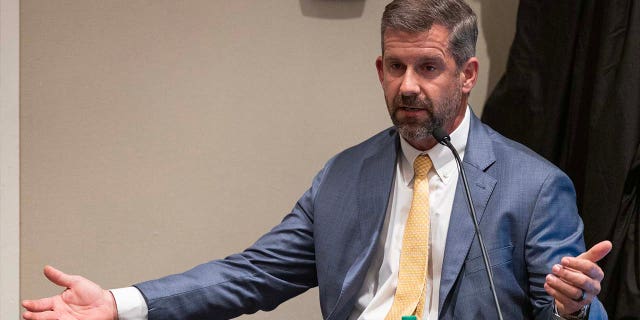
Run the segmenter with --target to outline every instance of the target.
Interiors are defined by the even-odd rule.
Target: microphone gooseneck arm
[[[432,135],[439,143],[448,147],[453,154],[457,163],[459,173],[462,179],[466,196],[474,226],[481,250],[491,289],[495,305],[499,319],[503,320],[502,314],[494,283],[488,255],[480,232],[476,213],[473,204],[466,175],[459,155],[450,141],[450,138],[446,131],[440,127],[434,129]]]

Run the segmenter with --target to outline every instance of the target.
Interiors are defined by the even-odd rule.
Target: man
[[[68,288],[61,295],[25,303],[24,319],[194,319],[224,319],[259,310],[268,310],[314,286],[319,286],[322,315],[327,319],[399,319],[403,315],[415,314],[422,319],[493,319],[497,317],[461,183],[452,154],[431,136],[434,129],[440,127],[450,134],[452,143],[462,155],[480,225],[489,254],[497,292],[505,319],[607,318],[597,296],[603,273],[595,263],[610,251],[610,242],[604,242],[573,259],[584,250],[581,221],[577,215],[573,188],[567,176],[529,150],[505,138],[480,123],[466,103],[478,75],[478,60],[474,57],[477,34],[476,17],[463,0],[397,0],[388,5],[382,18],[382,54],[375,63],[394,126],[333,157],[315,178],[312,185],[282,222],[244,252],[195,267],[187,272],[135,285],[135,287],[108,291],[79,276],[71,276],[47,266],[44,273],[52,282]]]

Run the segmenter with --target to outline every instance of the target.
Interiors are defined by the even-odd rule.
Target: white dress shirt
[[[404,228],[411,204],[413,184],[413,162],[422,152],[414,148],[402,138],[401,141],[402,155],[398,157],[394,184],[378,246],[366,275],[364,283],[349,320],[375,320],[384,319],[391,307],[397,286],[399,262]],[[427,152],[433,163],[433,169],[429,172],[430,210],[430,232],[427,286],[424,320],[437,320],[438,314],[439,288],[446,238],[458,177],[457,165],[451,151],[445,146],[438,144]],[[110,290],[116,301],[119,320],[147,320],[147,305],[141,293],[133,287]],[[470,112],[468,106],[463,121],[450,135],[452,144],[463,159],[469,130]]]

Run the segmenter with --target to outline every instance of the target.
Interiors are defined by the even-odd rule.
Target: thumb
[[[596,244],[587,251],[578,256],[577,258],[586,259],[593,262],[597,262],[603,258],[611,251],[612,247],[612,242],[606,240]]]
[[[68,288],[72,286],[76,282],[74,276],[66,274],[59,270],[51,266],[46,265],[44,269],[44,275],[52,282],[59,286]]]

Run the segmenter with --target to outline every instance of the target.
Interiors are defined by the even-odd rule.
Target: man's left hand
[[[546,291],[554,298],[559,315],[569,315],[577,312],[584,306],[590,304],[594,297],[598,295],[601,289],[600,283],[604,276],[604,271],[595,263],[603,258],[610,252],[612,245],[610,241],[602,241],[577,257],[563,257],[560,264],[553,265],[552,273],[547,275],[544,287]]]

